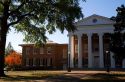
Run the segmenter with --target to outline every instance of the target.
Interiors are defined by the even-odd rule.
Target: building
[[[116,62],[114,58],[113,59],[113,54],[111,51],[109,55],[107,52],[109,52],[109,43],[110,39],[109,34],[112,33],[113,33],[114,28],[113,26],[114,22],[108,18],[106,17],[100,16],[95,14],[85,18],[84,19],[77,22],[75,24],[77,28],[78,29],[74,32],[70,32],[68,33],[69,39],[69,45],[68,50],[70,54],[69,58],[70,60],[69,64],[71,68],[104,68],[108,66],[110,66],[112,68],[121,67],[125,68],[125,60],[123,61],[120,60]],[[119,63],[120,61],[121,63],[121,64]]]
[[[44,46],[38,47],[38,48],[33,45],[35,44],[23,44],[19,45],[22,46],[22,65],[24,68],[31,69],[66,69],[67,65],[67,58],[68,44],[61,44],[55,43],[51,41],[47,42]]]

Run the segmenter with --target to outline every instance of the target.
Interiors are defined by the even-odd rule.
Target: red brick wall
[[[37,49],[38,53],[36,54],[34,54],[34,48],[35,48],[33,44],[27,44],[21,45],[23,49],[22,50],[22,58],[23,58],[22,62],[24,67],[26,66],[26,60],[27,58],[31,59],[35,58],[36,59],[47,59],[52,58],[52,68],[55,69],[62,69],[63,68],[63,64],[68,62],[66,62],[68,50],[68,44],[55,44],[51,43],[53,44],[47,44],[43,47],[44,51],[44,54],[40,54],[40,48],[42,47],[38,48]],[[47,52],[47,47],[51,47],[51,52],[49,55]],[[30,50],[29,54],[26,54],[26,48],[29,47],[30,49]],[[65,54],[62,53],[65,51],[66,51]],[[30,66],[28,67],[32,67],[34,66]],[[64,56],[62,55],[66,55]],[[66,58],[63,58],[64,57]]]

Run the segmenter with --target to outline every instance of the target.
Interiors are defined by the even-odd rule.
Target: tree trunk
[[[7,19],[3,18],[2,22],[1,20],[1,24],[0,37],[0,77],[3,76],[5,76],[4,71],[5,57],[5,52],[6,38],[7,32],[9,27],[7,25]]]
[[[0,46],[0,77],[3,76],[5,76],[4,71],[4,60],[5,48],[6,36],[5,37],[1,37]],[[1,34],[1,36],[2,36],[2,35]]]
[[[3,18],[2,22],[1,20],[1,24],[0,37],[0,77],[3,76],[5,76],[4,72],[4,68],[5,56],[5,51],[6,39],[6,35],[9,27],[7,25],[7,21],[4,20],[7,20]]]
[[[9,4],[11,3],[7,1],[3,3],[5,4],[2,6],[4,6],[3,11],[3,15],[0,21],[0,77],[1,77],[5,76],[4,72],[4,68],[5,56],[5,50],[6,40],[6,36],[9,28],[7,20],[8,20],[9,15],[8,10],[9,12]]]
[[[5,56],[5,50],[6,40],[6,36],[8,29],[7,25],[6,24],[5,22],[3,25],[1,25],[2,30],[1,28],[0,33],[0,77],[3,76],[5,76],[4,72],[4,68]],[[2,27],[5,26],[4,28]]]

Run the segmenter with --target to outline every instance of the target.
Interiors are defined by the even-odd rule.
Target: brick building
[[[46,46],[42,46],[38,48],[33,45],[35,44],[22,44],[19,46],[22,46],[22,65],[24,68],[31,69],[66,69],[67,65],[67,58],[68,44],[61,44],[55,43],[51,41],[48,41],[50,42],[46,42],[48,43],[44,45]]]

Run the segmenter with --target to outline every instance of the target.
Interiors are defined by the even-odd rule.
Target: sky
[[[82,9],[83,15],[84,13],[84,18],[89,16],[95,14],[107,17],[109,17],[109,18],[113,16],[116,16],[117,12],[116,13],[116,8],[122,5],[123,3],[125,6],[125,0],[86,0],[86,2],[84,2],[81,0],[80,2],[80,6]],[[16,51],[21,52],[22,50],[22,49],[19,45],[19,44],[23,44],[26,42],[23,42],[23,39],[24,37],[22,33],[17,33],[14,29],[10,29],[12,30],[8,33],[7,37],[7,41],[6,44],[7,46],[10,41],[13,47]],[[49,40],[51,40],[57,43],[68,43],[68,38],[67,36],[68,32],[66,31],[64,31],[63,35],[58,29],[54,34],[50,35],[51,34],[46,34]]]

